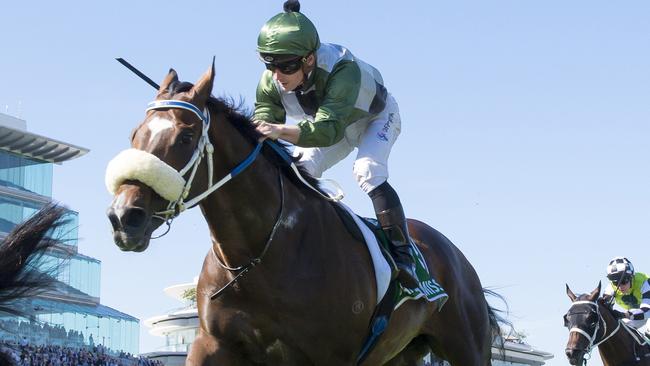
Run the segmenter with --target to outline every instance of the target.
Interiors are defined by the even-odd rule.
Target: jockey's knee
[[[354,162],[353,172],[360,188],[367,194],[388,180],[388,174],[386,166],[370,159],[362,158]]]

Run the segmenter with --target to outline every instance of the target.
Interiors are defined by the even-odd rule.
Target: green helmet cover
[[[315,51],[320,45],[318,33],[315,26],[306,16],[299,12],[282,12],[273,17],[265,23],[260,32],[258,37],[257,52],[263,54],[290,55],[305,56],[311,52]]]

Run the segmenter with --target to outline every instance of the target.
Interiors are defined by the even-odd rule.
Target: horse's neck
[[[286,199],[288,183],[284,185],[285,193],[281,192],[278,174],[281,174],[275,166],[264,157],[259,156],[249,167],[207,198],[201,204],[201,209],[210,229],[213,245],[218,255],[226,261],[228,265],[240,265],[260,255],[279,215],[283,193]],[[214,147],[214,170],[213,183],[230,173],[231,169],[242,161],[250,154],[254,147],[229,121],[219,120],[211,129],[210,138]]]
[[[608,365],[619,365],[624,361],[628,359],[632,359],[634,355],[635,340],[623,329],[621,325],[614,335],[598,346],[601,357],[606,363]],[[609,311],[609,310],[601,306],[600,310],[603,315],[603,319],[607,324],[607,333],[602,336],[607,337],[618,328],[618,322]]]

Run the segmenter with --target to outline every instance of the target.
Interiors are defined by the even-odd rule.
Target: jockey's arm
[[[279,124],[284,124],[286,120],[286,112],[282,104],[281,97],[272,80],[272,73],[267,70],[263,73],[256,90],[256,99],[253,120]]]
[[[640,292],[641,292],[642,296],[640,305],[638,309],[630,309],[629,311],[631,319],[636,320],[642,320],[650,318],[650,279],[646,281],[644,281]]]
[[[256,121],[257,129],[263,136],[262,140],[268,138],[275,140],[280,139],[284,140],[293,144],[297,144],[300,136],[300,128],[295,125],[275,124],[262,121]]]
[[[257,126],[257,130],[262,136],[261,140],[268,138],[274,140],[281,139],[294,144],[299,140],[300,130],[297,126],[287,125],[284,124],[286,117],[286,112],[282,104],[280,95],[272,80],[272,73],[267,70],[263,74],[256,91],[256,98],[255,109],[253,119]]]

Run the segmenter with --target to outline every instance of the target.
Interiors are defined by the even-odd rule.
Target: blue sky
[[[318,27],[322,41],[346,45],[355,55],[381,69],[386,85],[400,103],[403,130],[390,158],[391,182],[400,194],[408,215],[428,223],[447,235],[473,263],[484,286],[493,287],[507,298],[512,320],[534,346],[557,355],[548,365],[565,365],[563,351],[568,335],[560,318],[570,305],[563,288],[567,281],[577,293],[591,291],[602,278],[609,258],[619,255],[629,256],[639,271],[650,271],[650,259],[644,255],[650,241],[650,175],[648,171],[650,127],[650,30],[648,2],[567,1],[415,1],[411,2],[302,0],[302,9]],[[120,252],[112,242],[105,211],[111,198],[104,187],[104,170],[109,160],[128,145],[129,132],[143,119],[145,106],[155,92],[116,62],[114,57],[124,57],[159,82],[172,66],[183,80],[196,81],[216,55],[215,95],[239,96],[251,107],[262,66],[254,52],[257,34],[263,23],[281,9],[281,1],[213,2],[186,1],[181,3],[138,1],[44,3],[30,0],[5,4],[0,19],[2,42],[0,64],[0,104],[2,111],[28,120],[28,130],[89,148],[90,154],[55,169],[54,197],[80,212],[80,251],[102,260],[102,303],[144,319],[180,305],[161,292],[165,286],[189,281],[197,275],[209,244],[207,230],[198,211],[188,212],[175,223],[171,233],[140,254]],[[372,215],[371,201],[357,188],[351,173],[352,161],[349,157],[325,175],[344,185],[348,204],[364,215]],[[142,330],[141,351],[151,351],[164,342]]]

